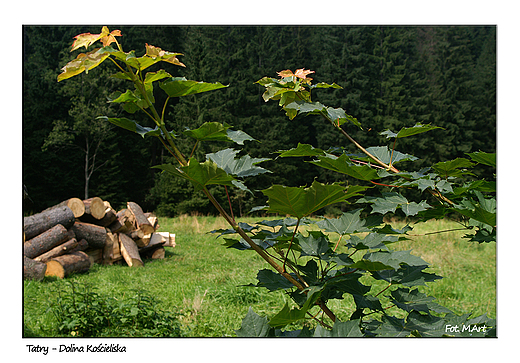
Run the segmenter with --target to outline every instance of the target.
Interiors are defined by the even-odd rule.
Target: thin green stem
[[[168,103],[169,99],[170,101],[171,96],[168,96],[164,103],[161,116],[161,123],[164,123],[164,118],[166,107]]]
[[[197,146],[198,146],[199,141],[197,140],[190,154],[189,158],[191,158],[193,155],[195,151]]]
[[[293,232],[293,234],[287,251],[283,265],[283,271],[286,271],[286,267],[285,269],[287,259],[292,246],[293,241],[298,229],[300,221],[300,218],[298,218],[297,223]]]

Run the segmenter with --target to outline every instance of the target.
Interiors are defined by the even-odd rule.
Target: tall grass
[[[241,321],[250,306],[260,315],[274,315],[288,298],[281,292],[270,293],[265,290],[241,286],[256,282],[257,270],[268,267],[266,263],[252,251],[240,251],[222,247],[222,240],[206,232],[220,228],[226,228],[225,222],[215,217],[185,216],[174,218],[160,218],[160,230],[176,234],[176,248],[167,248],[165,260],[145,261],[145,267],[134,269],[124,266],[106,266],[94,265],[88,274],[70,276],[69,280],[91,283],[99,293],[117,298],[136,290],[143,290],[158,298],[161,309],[181,314],[181,323],[186,335],[195,337],[234,336],[234,330],[240,328]],[[458,224],[448,221],[435,221],[415,226],[412,234],[423,235],[394,245],[393,249],[410,250],[431,264],[430,272],[435,272],[445,278],[420,289],[437,298],[437,302],[458,313],[472,312],[476,315],[487,313],[492,318],[496,318],[496,257],[495,244],[474,244],[462,239],[463,231],[424,235],[429,232],[457,228]],[[59,280],[46,278],[43,282],[24,281],[24,320],[27,331],[36,336],[58,336],[55,320],[48,309],[50,301],[56,298],[53,294],[53,287],[65,283]],[[354,309],[353,301],[347,299],[331,303],[331,307],[341,320],[349,317]],[[240,219],[251,223],[255,219]]]

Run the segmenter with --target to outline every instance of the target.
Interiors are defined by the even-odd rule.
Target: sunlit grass
[[[278,312],[288,298],[281,292],[268,293],[267,290],[241,286],[257,282],[255,277],[259,269],[268,268],[267,264],[252,251],[240,251],[222,247],[223,239],[206,232],[220,228],[226,228],[225,221],[215,217],[182,216],[175,218],[160,218],[160,230],[176,234],[176,248],[166,248],[166,259],[156,261],[145,261],[145,267],[133,269],[126,266],[106,266],[94,265],[88,274],[76,275],[67,279],[91,283],[101,293],[118,297],[137,289],[142,289],[157,297],[163,309],[182,313],[182,323],[189,336],[234,336],[234,330],[240,328],[241,321],[251,306],[257,314],[272,316]],[[425,293],[436,298],[438,303],[458,313],[471,312],[476,316],[486,313],[492,318],[496,318],[496,245],[471,243],[461,238],[466,232],[460,231],[423,235],[429,232],[454,229],[460,226],[454,222],[446,221],[434,221],[416,225],[411,233],[419,236],[391,245],[391,249],[408,250],[431,264],[429,271],[445,277],[420,289]],[[42,336],[55,336],[54,321],[48,309],[48,302],[55,298],[52,293],[52,286],[64,282],[54,279],[46,279],[42,282],[24,281],[24,322],[34,334]],[[347,319],[354,310],[353,300],[348,297],[343,300],[332,301],[328,304],[341,320]],[[379,281],[372,286],[371,294],[375,294],[386,286],[384,282]],[[241,221],[254,222],[253,217]],[[396,223],[400,228],[403,223]]]

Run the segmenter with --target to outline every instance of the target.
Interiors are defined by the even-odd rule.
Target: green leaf
[[[266,317],[261,317],[254,312],[251,307],[250,307],[246,315],[241,324],[241,328],[235,331],[238,337],[267,337],[271,328]]]
[[[127,118],[110,118],[105,116],[101,116],[97,119],[102,119],[112,123],[122,128],[136,133],[140,135],[144,138],[146,136],[158,136],[162,134],[161,130],[157,126],[153,129],[149,127],[145,127],[140,125],[135,121],[131,120]]]
[[[187,130],[182,133],[199,141],[231,141],[227,134],[227,130],[231,127],[228,125],[224,125],[220,123],[216,122],[206,122],[198,128],[193,130]]]
[[[411,334],[410,330],[406,328],[405,320],[394,317],[387,315],[382,315],[382,324],[377,328],[375,332],[378,337],[405,337]]]
[[[309,215],[326,206],[343,201],[348,197],[345,193],[345,189],[343,186],[336,184],[327,185],[314,181],[311,186],[307,188],[299,187],[290,187],[278,185],[274,185],[269,188],[261,191],[268,197],[269,209],[269,213],[279,213],[283,215],[287,214],[298,218],[299,219]]]
[[[161,69],[157,72],[150,72],[146,73],[145,79],[144,82],[146,84],[152,83],[159,80],[170,77],[172,76],[167,72]]]
[[[356,203],[372,203],[372,209],[373,213],[379,213],[384,214],[388,212],[396,213],[395,212],[397,208],[401,208],[404,213],[408,216],[412,216],[431,207],[424,201],[422,201],[418,204],[414,202],[409,202],[405,197],[398,193],[394,192],[383,192],[381,197],[372,197],[368,196],[364,198],[359,199]]]
[[[344,88],[340,86],[335,83],[329,84],[322,82],[315,84],[309,86],[310,89],[319,88],[329,88],[342,89]]]
[[[214,162],[222,169],[228,173],[242,178],[250,176],[254,176],[265,173],[271,172],[255,165],[259,163],[271,159],[265,158],[251,158],[248,154],[238,159],[234,159],[239,152],[239,150],[235,150],[228,148],[212,154],[207,154],[206,157]]]
[[[383,263],[390,266],[395,270],[399,269],[401,264],[406,264],[410,266],[420,266],[429,265],[424,260],[419,257],[410,254],[410,251],[379,251],[375,252],[370,252],[366,254],[363,258],[364,259],[375,262],[375,261]]]
[[[320,231],[310,231],[308,236],[306,237],[300,235],[298,238],[298,241],[302,251],[302,256],[311,256],[320,257],[326,253],[329,249],[328,240],[327,236]]]
[[[322,288],[317,286],[313,286],[307,290],[307,300],[300,309],[297,308],[289,309],[288,303],[285,304],[283,309],[269,321],[269,325],[275,328],[281,328],[287,325],[300,320],[304,318],[307,311],[311,308],[321,295]]]
[[[354,248],[358,250],[371,249],[377,249],[388,250],[385,243],[393,243],[398,241],[398,237],[394,235],[386,236],[388,235],[377,233],[370,233],[362,239],[357,236],[350,236],[350,238],[347,242],[346,246],[350,248]]]
[[[450,209],[458,212],[470,218],[488,225],[492,227],[496,227],[496,212],[491,212],[482,208],[479,206],[474,206],[474,209],[451,208]]]
[[[398,133],[393,132],[389,130],[380,133],[380,134],[385,136],[388,138],[402,138],[422,133],[427,132],[434,129],[443,129],[443,128],[435,126],[431,126],[430,124],[424,125],[418,123],[412,127],[406,128],[406,127],[401,129]]]
[[[334,324],[332,330],[328,330],[320,325],[317,326],[313,337],[339,337],[343,338],[347,337],[356,338],[364,336],[360,329],[359,325],[360,323],[359,319],[351,320],[344,322],[337,320]]]
[[[334,219],[328,218],[322,220],[316,223],[317,226],[324,230],[328,232],[334,232],[340,235],[362,232],[368,232],[371,230],[365,227],[365,221],[360,218],[360,214],[363,209],[356,209],[358,210],[343,213],[340,217]]]
[[[239,130],[235,131],[235,130],[228,129],[227,131],[227,135],[230,140],[240,145],[244,145],[244,141],[256,141],[256,139],[255,139],[243,131]]]
[[[292,120],[298,113],[319,114],[325,115],[335,124],[341,125],[347,122],[351,122],[360,128],[362,128],[358,120],[352,116],[347,114],[342,108],[337,108],[327,107],[322,104],[318,102],[310,102],[298,100],[298,101],[285,104],[284,108],[286,111],[290,111]]]
[[[400,194],[395,192],[383,192],[381,197],[372,197],[368,196],[364,198],[359,199],[356,203],[372,203],[372,209],[373,213],[379,213],[384,214],[388,212],[393,212],[394,214],[396,210],[400,205],[408,203],[407,199]]]
[[[348,175],[357,179],[368,181],[380,178],[376,170],[366,165],[350,165],[350,160],[348,156],[343,153],[340,157],[326,156],[319,156],[319,161],[315,161],[309,162],[318,166],[344,174]]]
[[[394,150],[393,152],[386,146],[379,146],[377,147],[370,147],[366,149],[368,152],[384,163],[389,165],[390,164],[394,165],[395,164],[404,161],[415,161],[419,159],[412,155],[402,153],[398,151]],[[369,157],[364,154],[359,154],[355,156],[358,159],[372,161]]]
[[[324,151],[320,149],[316,148],[315,148],[311,145],[298,143],[298,146],[295,148],[287,150],[278,151],[279,154],[280,152],[280,157],[294,157],[315,156],[322,156],[326,155]]]
[[[183,54],[179,53],[174,53],[162,51],[161,55],[157,54],[151,55],[148,51],[148,47],[152,47],[156,49],[161,49],[151,46],[147,46],[147,54],[146,54],[139,58],[135,56],[135,51],[131,51],[127,53],[119,50],[116,50],[110,46],[107,46],[100,49],[101,54],[111,55],[120,61],[136,69],[141,71],[161,61],[162,61],[181,66],[185,66],[175,57]]]
[[[71,61],[65,65],[62,69],[62,73],[56,78],[58,82],[72,77],[81,73],[85,71],[86,73],[90,70],[96,67],[104,61],[109,55],[105,53],[101,52],[101,47],[90,52],[84,53],[80,53],[75,60]]]
[[[377,297],[369,296],[363,296],[354,294],[353,296],[357,309],[362,309],[367,308],[371,310],[378,311],[384,311],[380,301]]]
[[[463,158],[459,158],[444,162],[440,162],[433,165],[433,169],[441,176],[446,178],[451,176],[454,177],[461,177],[464,175],[473,175],[473,174],[464,170],[459,170],[462,168],[469,168],[474,166],[475,164],[468,160]]]
[[[184,167],[177,167],[171,164],[166,164],[154,166],[154,168],[160,169],[171,174],[188,180],[193,183],[196,191],[202,190],[205,186],[213,184],[231,186],[235,185],[231,182],[235,180],[232,176],[227,174],[224,170],[218,167],[217,164],[210,160],[206,160],[204,163],[200,163],[194,158],[189,159],[189,165]]]
[[[400,206],[402,210],[405,214],[407,216],[414,216],[418,214],[419,212],[424,211],[432,207],[424,201],[419,202],[421,203],[409,202]]]
[[[359,273],[349,273],[351,274],[344,275],[337,277],[333,277],[326,281],[322,295],[324,295],[329,291],[340,291],[343,295],[343,293],[347,293],[353,295],[358,295],[362,296],[366,294],[370,291],[371,287],[363,284],[359,282],[359,278],[363,275]]]
[[[383,263],[379,261],[371,261],[363,259],[349,266],[351,268],[356,268],[360,270],[371,271],[377,271],[384,270],[393,269],[393,267],[389,265]]]
[[[406,328],[411,331],[416,331],[423,337],[440,337],[444,335],[446,323],[444,319],[439,317],[434,316],[430,314],[422,314],[417,311],[413,310],[409,314],[406,320]]]
[[[271,270],[265,269],[261,269],[257,275],[257,280],[260,282],[255,286],[260,287],[266,287],[269,291],[284,290],[290,289],[295,286],[284,277],[278,273],[276,273]]]
[[[356,126],[357,126],[361,129],[362,129],[361,125],[357,119],[350,115],[346,114],[346,112],[341,108],[337,108],[327,107],[327,114],[330,119],[336,124],[342,125],[347,122],[351,122]]]
[[[391,270],[377,271],[373,273],[374,278],[381,279],[393,284],[400,284],[411,287],[411,286],[426,285],[426,282],[432,282],[438,279],[440,279],[443,277],[437,275],[423,272],[427,267],[426,265],[420,266],[415,266],[403,265],[397,270]]]
[[[170,79],[160,83],[160,87],[171,97],[180,97],[215,90],[228,87],[228,85],[223,85],[219,82],[213,83],[200,82],[189,80],[183,77],[172,77]]]
[[[466,153],[466,155],[470,156],[472,160],[478,163],[487,165],[496,168],[496,153],[487,153],[480,151],[476,152],[470,153]]]
[[[427,313],[431,310],[440,313],[451,313],[451,310],[441,306],[438,304],[433,302],[435,298],[426,296],[425,294],[420,292],[416,289],[412,290],[405,288],[399,288],[391,292],[392,299],[391,300],[396,306],[405,311],[410,312],[413,310],[420,311]]]

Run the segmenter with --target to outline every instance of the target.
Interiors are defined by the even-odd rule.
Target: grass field
[[[144,268],[133,269],[126,266],[106,266],[94,265],[88,274],[70,276],[66,280],[92,284],[98,293],[120,299],[138,289],[145,291],[159,300],[160,309],[181,314],[181,322],[185,335],[195,337],[234,336],[234,330],[240,328],[241,321],[250,306],[259,314],[271,316],[281,309],[287,297],[283,293],[239,286],[257,282],[255,277],[258,270],[267,267],[266,263],[252,251],[240,251],[221,247],[222,241],[206,231],[226,227],[223,221],[214,217],[181,216],[177,218],[160,218],[160,230],[175,233],[177,246],[173,248],[166,248],[166,259],[147,262]],[[496,318],[496,245],[471,243],[462,238],[464,230],[413,237],[413,240],[400,242],[393,245],[393,249],[410,250],[432,265],[429,272],[433,272],[445,278],[420,289],[429,295],[437,298],[437,302],[459,314],[472,312],[475,316],[486,313],[490,318]],[[66,284],[63,280],[45,278],[42,282],[24,281],[24,325],[31,335],[48,337],[59,336],[56,320],[49,308],[49,304],[56,299],[54,289]],[[447,221],[432,221],[414,226],[412,234],[423,235],[429,232],[459,228],[458,223]],[[330,306],[340,319],[348,317],[354,309],[353,300],[333,301]]]

